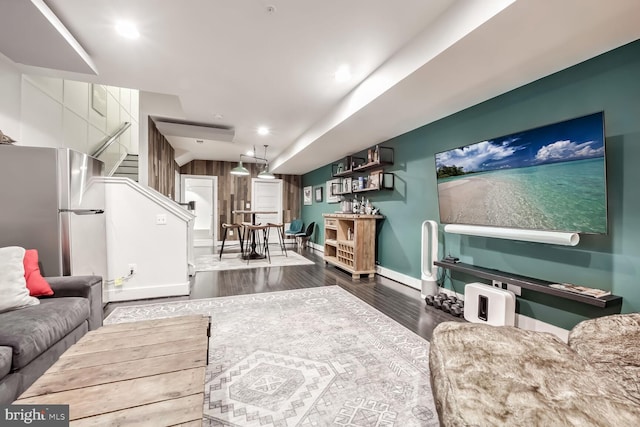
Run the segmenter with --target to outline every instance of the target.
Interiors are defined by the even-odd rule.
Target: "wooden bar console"
[[[375,274],[375,253],[376,221],[385,217],[381,215],[341,214],[324,214],[324,227],[325,231],[324,242],[324,259],[325,263],[334,265],[351,273],[354,280],[366,275],[372,279]]]

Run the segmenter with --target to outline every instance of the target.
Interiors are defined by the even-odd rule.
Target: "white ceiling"
[[[409,0],[327,0],[319,1],[279,0],[20,0],[33,6],[16,9],[14,0],[0,0],[0,52],[20,64],[24,72],[140,89],[141,110],[153,116],[231,127],[236,131],[232,142],[186,136],[167,135],[180,165],[194,159],[237,160],[240,154],[255,145],[260,156],[266,143],[273,171],[280,173],[304,173],[358,151],[640,38],[640,2],[636,0]],[[142,36],[136,40],[123,39],[114,32],[114,23],[120,18],[136,22]],[[350,64],[353,76],[347,83],[337,83],[332,76],[340,64]],[[256,134],[257,127],[265,125],[273,130],[267,137]]]

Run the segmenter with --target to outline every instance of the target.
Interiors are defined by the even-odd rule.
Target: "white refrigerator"
[[[98,275],[106,278],[107,267],[105,219],[105,201],[104,186],[98,178],[103,175],[104,166],[102,162],[85,154],[70,149],[0,145],[0,246],[17,246],[38,250],[42,274],[46,276],[69,275]]]

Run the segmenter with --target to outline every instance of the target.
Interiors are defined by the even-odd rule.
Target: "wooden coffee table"
[[[77,426],[119,425],[146,426],[198,426],[202,424],[205,367],[207,363],[208,343],[210,320],[208,316],[184,316],[163,319],[108,325],[88,333],[65,352],[55,364],[13,403],[18,404],[70,404],[70,425]]]

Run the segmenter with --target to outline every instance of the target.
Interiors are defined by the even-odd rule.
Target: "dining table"
[[[240,215],[244,216],[247,215],[251,215],[251,224],[256,226],[256,215],[263,214],[277,214],[277,211],[251,210],[235,210],[231,212],[236,215]],[[251,250],[248,255],[242,254],[243,259],[262,259],[266,258],[266,255],[258,253],[256,250],[256,246],[255,232],[251,232]]]

